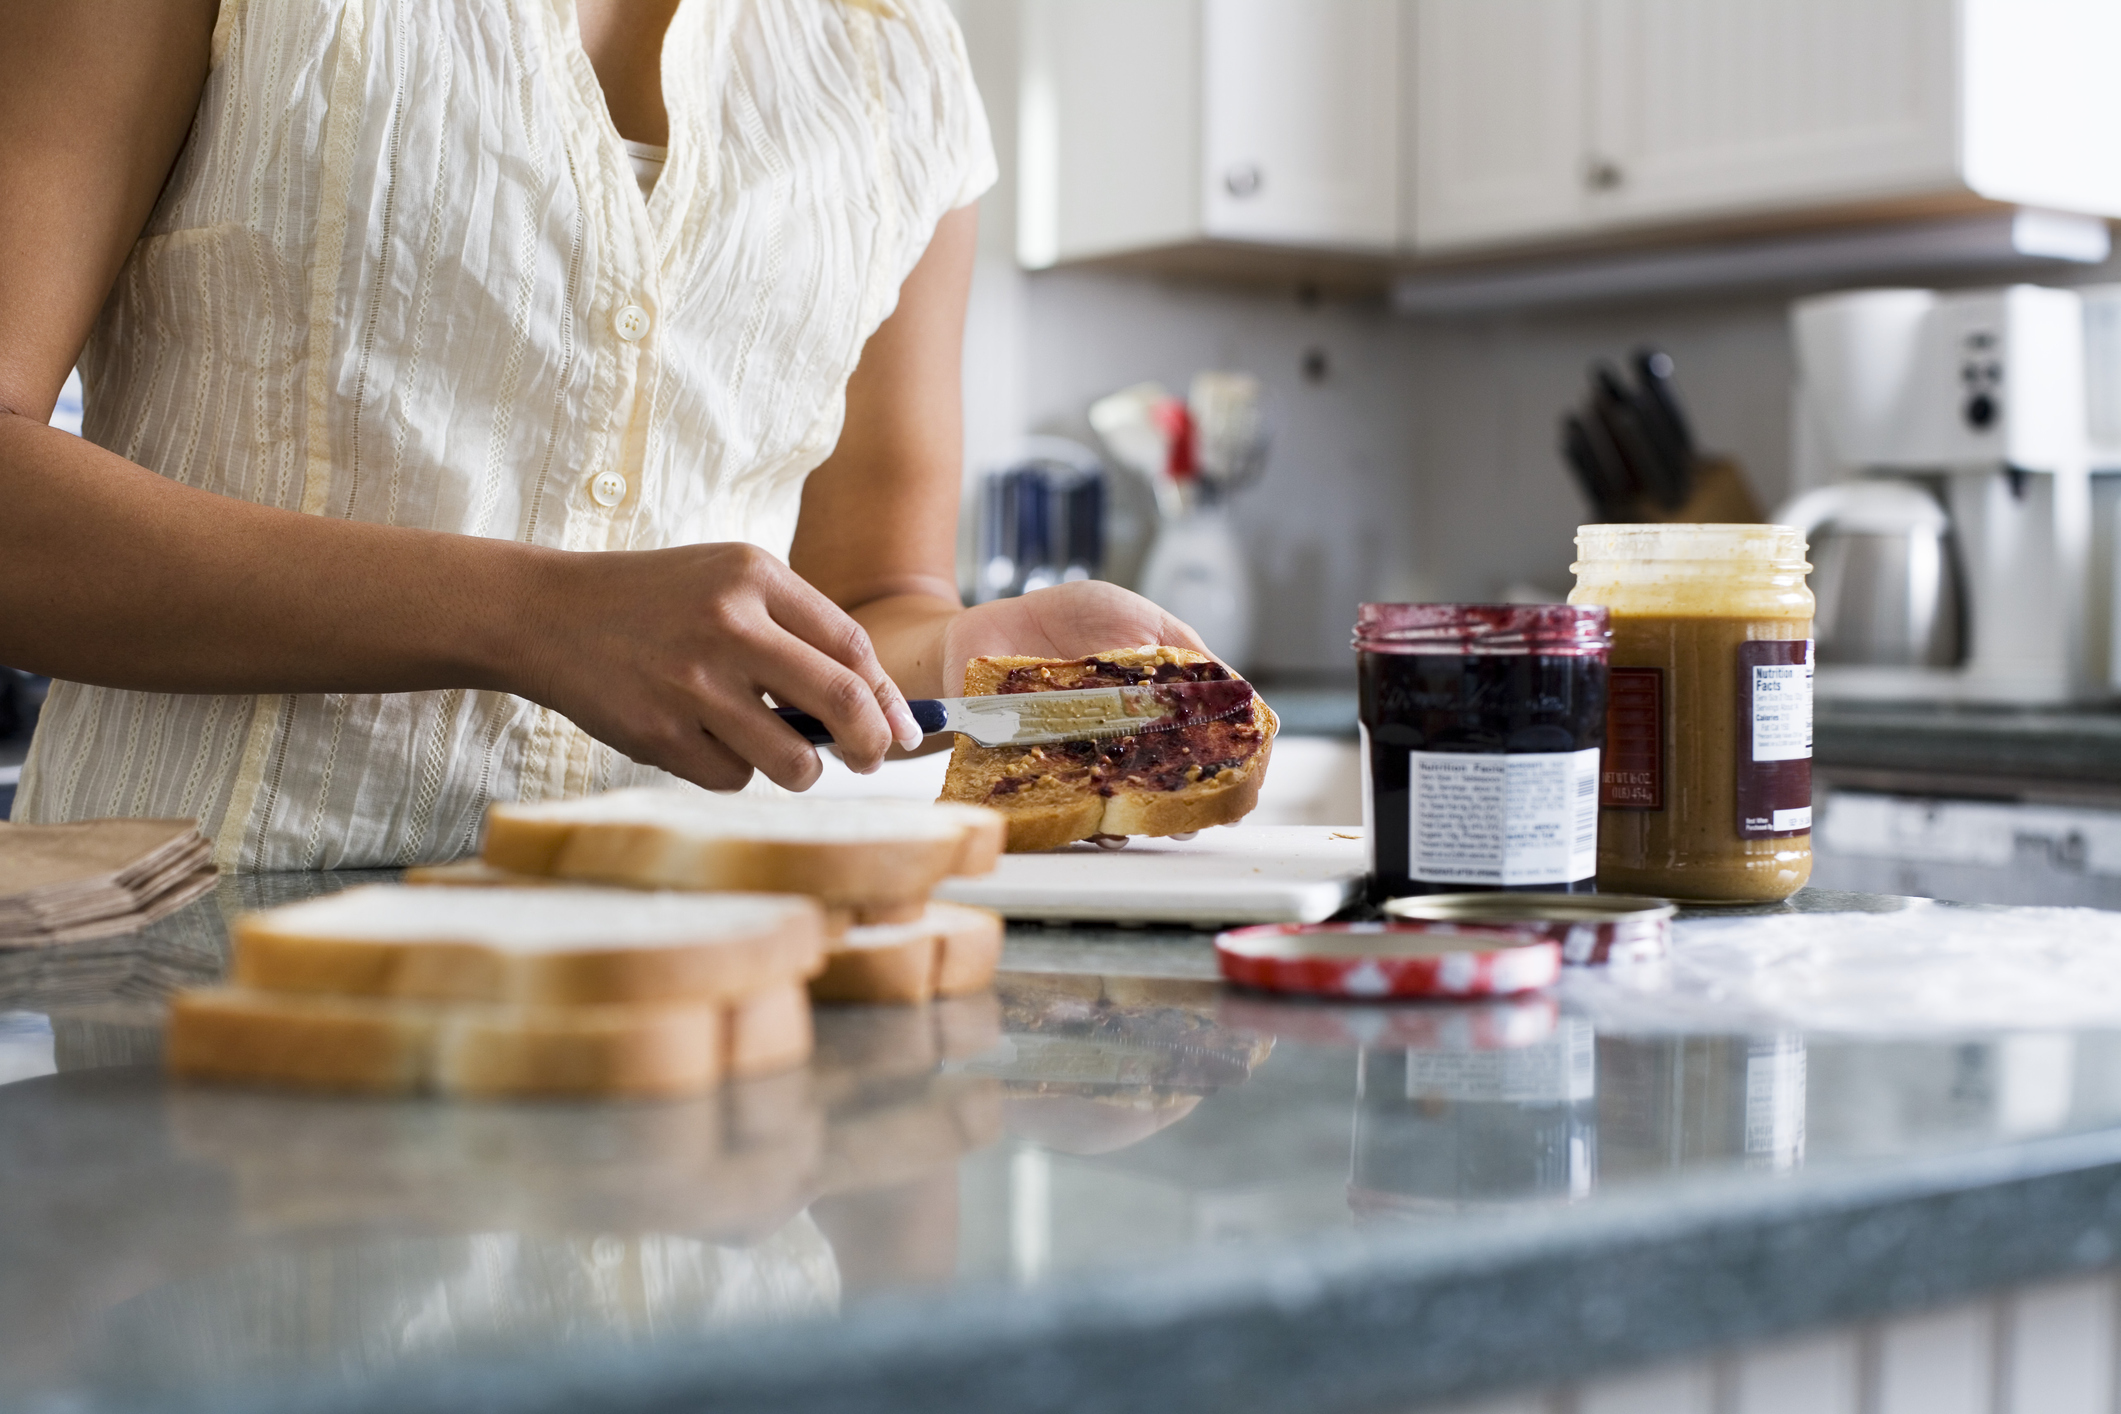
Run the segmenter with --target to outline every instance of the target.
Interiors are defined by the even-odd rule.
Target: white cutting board
[[[1367,869],[1366,849],[1358,828],[1317,826],[1240,826],[1205,830],[1189,842],[1138,836],[1119,851],[1078,844],[1050,852],[1004,856],[989,876],[948,879],[935,893],[938,898],[995,909],[1012,918],[1174,923],[1251,923],[1323,920],[1355,898]]]

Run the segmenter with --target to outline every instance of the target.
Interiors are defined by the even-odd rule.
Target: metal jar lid
[[[1560,943],[1564,962],[1579,965],[1643,963],[1663,958],[1669,952],[1671,921],[1677,910],[1672,901],[1647,896],[1486,891],[1408,896],[1386,901],[1379,910],[1392,920],[1501,926],[1531,931]]]
[[[1370,999],[1395,996],[1473,997],[1517,994],[1552,985],[1560,977],[1561,943],[1536,930],[1484,924],[1381,922],[1264,925],[1227,931],[1215,939],[1219,965],[1225,979],[1267,991]]]

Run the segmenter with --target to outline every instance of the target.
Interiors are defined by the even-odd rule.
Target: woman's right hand
[[[804,790],[821,774],[816,751],[761,701],[762,693],[823,720],[850,768],[873,772],[892,745],[917,746],[923,736],[861,625],[772,555],[746,543],[720,543],[643,552],[541,553],[531,612],[510,615],[520,636],[503,676],[509,689],[565,715],[597,738],[636,760],[717,791],[742,787],[756,769],[785,788]]]

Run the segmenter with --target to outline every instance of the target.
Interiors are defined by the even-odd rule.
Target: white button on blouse
[[[995,172],[985,122],[946,0],[682,0],[662,59],[670,137],[663,172],[645,194],[580,43],[570,0],[313,0],[299,5],[222,0],[209,77],[188,143],[92,334],[84,359],[88,438],[180,483],[270,506],[585,551],[744,540],[786,556],[806,478],[839,438],[848,376],[944,213],[975,198]],[[14,808],[17,821],[54,821],[112,815],[199,816],[224,869],[278,870],[413,864],[469,852],[489,801],[547,798],[669,778],[618,755],[552,712],[504,694],[470,690],[368,695],[180,696],[57,683],[44,709]],[[609,338],[589,322],[616,304]]]

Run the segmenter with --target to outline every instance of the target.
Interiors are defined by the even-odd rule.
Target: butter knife
[[[1254,694],[1249,682],[1234,680],[1163,683],[908,701],[913,717],[926,736],[949,732],[965,735],[982,746],[1033,745],[1075,740],[1093,740],[1179,728],[1251,712]],[[832,743],[830,733],[817,718],[793,708],[780,707],[773,710],[808,741],[822,746]]]

